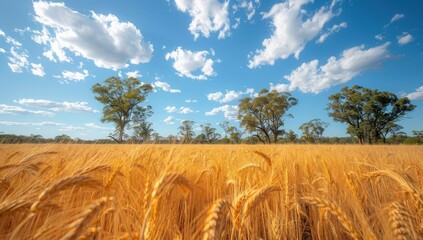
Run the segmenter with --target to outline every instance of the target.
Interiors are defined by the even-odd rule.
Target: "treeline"
[[[297,136],[294,131],[284,129],[285,119],[295,117],[288,111],[301,103],[294,97],[290,93],[264,89],[252,96],[239,100],[237,116],[240,129],[226,121],[218,125],[224,132],[223,136],[210,124],[197,125],[194,121],[184,120],[178,128],[178,133],[166,137],[160,136],[153,128],[153,124],[147,119],[154,114],[150,105],[142,106],[153,89],[150,84],[141,83],[138,79],[132,77],[122,80],[113,76],[102,83],[96,84],[91,88],[96,100],[103,104],[102,122],[109,122],[115,124],[115,131],[108,136],[110,140],[102,140],[88,141],[77,139],[72,139],[66,135],[61,135],[51,139],[45,139],[38,135],[25,136],[5,135],[0,135],[0,142],[6,143],[35,142],[45,142],[118,143],[176,143],[209,144],[219,143],[226,144],[238,144],[243,143],[254,144],[258,143],[267,144],[290,143],[326,143],[349,144],[353,143],[368,144],[384,143],[389,144],[418,144],[423,143],[422,139],[423,131],[413,131],[413,136],[409,136],[401,130],[404,128],[397,123],[417,107],[406,97],[399,98],[394,93],[356,86],[342,88],[340,92],[330,96],[326,109],[330,117],[335,121],[347,125],[346,132],[350,137],[324,137],[324,131],[330,125],[317,118],[312,119],[300,125],[301,136]]]
[[[203,132],[198,135],[193,135],[191,139],[188,141],[180,135],[171,135],[164,137],[156,134],[151,138],[147,140],[141,140],[134,137],[128,138],[124,143],[131,144],[181,144],[185,143],[192,144],[257,144],[261,143],[258,139],[252,136],[242,137],[235,135],[229,131],[230,136],[222,136],[212,130],[208,132],[213,134],[209,135],[210,136],[216,133],[215,137],[207,138],[205,133]],[[28,136],[9,134],[0,134],[0,143],[5,144],[9,144],[30,143],[34,144],[57,143],[61,143],[66,144],[70,143],[75,144],[113,144],[117,142],[111,139],[105,139],[85,140],[77,138],[72,138],[65,134],[59,135],[53,138],[45,138],[41,135],[33,135]],[[309,143],[320,144],[355,144],[359,143],[358,139],[354,137],[326,137],[312,138],[308,135],[304,135],[299,136],[291,130],[283,134],[283,137],[279,140],[277,144],[305,144]],[[423,144],[423,131],[413,131],[413,136],[408,136],[405,132],[400,132],[387,138],[386,139],[385,144]],[[225,122],[219,125],[227,123]]]
[[[416,107],[407,97],[398,98],[395,94],[383,91],[369,89],[359,86],[354,86],[350,88],[345,87],[338,93],[331,95],[326,109],[335,122],[340,122],[347,125],[346,133],[352,138],[327,138],[323,136],[324,130],[330,125],[318,119],[313,119],[301,125],[300,129],[303,135],[298,138],[293,131],[287,131],[283,129],[286,119],[295,117],[288,111],[299,104],[299,100],[286,92],[271,91],[264,89],[253,96],[241,99],[238,105],[238,116],[240,130],[226,122],[220,125],[224,131],[224,137],[220,136],[210,124],[200,125],[201,133],[195,136],[193,121],[185,120],[180,125],[178,135],[167,137],[168,142],[195,143],[260,143],[267,144],[289,142],[326,143],[353,143],[357,142],[361,144],[386,143],[421,142],[417,130],[415,138],[407,137],[398,122]],[[166,141],[156,133],[148,119],[153,113],[151,105],[141,106],[153,89],[151,85],[142,83],[137,79],[131,77],[123,80],[112,76],[101,83],[95,84],[92,89],[96,99],[104,105],[101,121],[115,123],[115,133],[108,136],[118,143],[139,141],[144,142],[161,142]],[[131,137],[126,133],[132,132]]]

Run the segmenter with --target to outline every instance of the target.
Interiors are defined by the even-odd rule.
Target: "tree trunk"
[[[123,141],[124,130],[124,126],[120,126],[119,133],[119,143],[122,143]]]

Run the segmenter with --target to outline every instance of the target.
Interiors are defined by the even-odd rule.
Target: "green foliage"
[[[369,143],[375,142],[382,138],[382,134],[384,130],[390,123],[394,123],[403,118],[408,112],[412,111],[415,107],[408,98],[398,98],[394,93],[384,92],[369,89],[358,86],[353,86],[352,88],[344,87],[341,92],[330,96],[329,98],[330,102],[328,106],[329,115],[336,121],[348,124],[347,132],[352,135],[357,137],[360,143],[368,142]]]
[[[220,138],[221,137],[220,134],[216,133],[216,128],[211,127],[211,125],[209,124],[205,124],[200,126],[202,130],[201,135],[205,142],[209,143],[213,143],[217,142]]]
[[[180,130],[179,133],[182,137],[182,142],[185,143],[190,143],[195,135],[193,128],[195,122],[190,120],[185,120],[181,123],[183,124],[178,128]]]
[[[103,84],[97,83],[92,87],[92,91],[98,101],[104,105],[103,110],[103,115],[101,119],[102,122],[111,122],[115,124],[118,137],[109,136],[120,144],[123,140],[125,128],[129,127],[131,122],[138,124],[143,122],[146,118],[152,114],[150,106],[143,107],[139,104],[145,101],[147,96],[153,89],[150,84],[143,84],[138,80],[132,77],[122,80],[116,77],[112,77],[105,80]]]
[[[286,133],[285,132],[285,137],[288,141],[294,143],[292,142],[296,142],[298,136],[297,135],[294,131],[291,130],[289,131]]]
[[[264,89],[259,92],[257,97],[252,98],[248,97],[241,100],[239,106],[239,110],[238,119],[241,119],[240,125],[245,128],[247,132],[253,133],[256,138],[263,143],[277,143],[281,135],[283,135],[284,131],[280,129],[284,124],[284,117],[292,117],[287,111],[298,103],[297,99],[293,97],[288,93],[280,93],[274,90],[269,92],[268,90]]]
[[[307,142],[313,142],[320,141],[322,138],[324,130],[329,126],[329,124],[319,119],[314,119],[301,125],[299,128],[302,132],[303,133],[302,138]]]

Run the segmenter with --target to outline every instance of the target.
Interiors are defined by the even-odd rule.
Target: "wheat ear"
[[[43,205],[47,203],[47,201],[51,199],[58,194],[58,193],[71,187],[78,186],[98,187],[102,185],[99,181],[92,178],[88,176],[73,176],[75,177],[71,177],[63,179],[57,182],[50,187],[46,188],[38,197],[37,201],[33,203],[30,209],[31,214],[32,213],[36,213]]]
[[[262,152],[258,151],[252,151],[256,154],[262,158],[269,166],[270,167],[272,167],[272,162],[270,157],[266,154]]]
[[[203,235],[202,239],[207,240],[220,239],[220,234],[219,230],[220,226],[219,224],[224,221],[226,213],[226,208],[228,205],[228,203],[226,199],[221,198],[216,201],[215,202],[209,210],[205,222],[203,229]]]
[[[310,197],[302,197],[301,199],[306,202],[312,205],[314,205],[323,210],[329,212],[336,217],[341,224],[347,231],[347,232],[352,238],[356,240],[361,239],[359,232],[353,227],[353,223],[352,222],[342,210],[341,208],[340,208],[335,204],[327,200],[323,199],[319,197],[312,196]]]
[[[66,235],[61,238],[61,240],[74,240],[78,238],[80,236],[85,225],[87,225],[97,213],[100,210],[105,206],[107,202],[111,201],[114,199],[111,197],[103,197],[95,201],[95,203],[88,208],[80,215],[78,219],[71,223],[68,227],[70,229]]]

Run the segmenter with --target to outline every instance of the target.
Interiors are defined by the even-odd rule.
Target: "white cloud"
[[[55,114],[50,112],[44,111],[36,111],[25,109],[19,106],[12,106],[4,104],[0,104],[0,114],[4,114],[21,115],[31,115],[48,116],[52,116]]]
[[[176,106],[167,106],[164,110],[168,113],[172,113],[177,111],[177,110]]]
[[[247,18],[250,22],[251,21],[256,12],[256,8],[255,8],[254,4],[258,4],[258,2],[242,0],[243,1],[239,1],[239,3],[233,5],[234,10],[236,11],[239,9],[245,9]],[[239,25],[239,20],[238,23]]]
[[[234,100],[238,99],[244,95],[251,95],[254,93],[254,89],[253,88],[249,88],[244,92],[240,91],[236,91],[232,90],[226,92],[226,94],[224,94],[221,92],[217,92],[208,94],[207,96],[208,100],[223,103],[229,102]]]
[[[163,90],[164,91],[172,93],[178,93],[182,92],[178,89],[172,89],[168,83],[160,81],[156,81],[152,84],[153,86],[154,87],[159,88]]]
[[[286,59],[293,54],[298,59],[301,52],[309,41],[313,39],[320,32],[327,22],[337,14],[332,11],[337,1],[333,1],[330,7],[324,6],[308,18],[304,19],[307,15],[305,10],[301,8],[304,5],[314,1],[310,0],[290,0],[285,2],[273,5],[273,6],[269,12],[263,14],[263,19],[271,19],[273,31],[271,36],[262,42],[263,48],[264,49],[256,50],[255,55],[249,61],[248,68],[255,68],[261,65],[267,64],[273,65],[276,59]]]
[[[12,72],[17,73],[21,73],[23,69],[29,67],[28,54],[26,50],[24,50],[19,53],[15,50],[15,47],[11,47],[10,52],[12,56],[10,58],[9,56],[9,61],[8,65],[12,71]]]
[[[328,37],[334,33],[338,32],[343,28],[347,28],[347,26],[348,26],[346,22],[341,22],[343,23],[333,25],[332,27],[327,30],[328,31],[320,35],[319,39],[315,42],[317,43],[323,43]]]
[[[184,101],[187,103],[195,103],[199,102],[195,99],[188,99]]]
[[[394,15],[391,19],[390,23],[392,23],[399,20],[404,18],[406,16],[404,14],[400,14],[398,13]]]
[[[5,41],[10,44],[17,48],[19,48],[23,45],[20,42],[13,38],[5,34],[5,32],[0,29],[0,36],[4,37]]]
[[[208,38],[212,32],[219,32],[218,37],[219,39],[223,39],[230,34],[230,21],[228,15],[228,10],[229,0],[221,3],[217,0],[175,0],[175,3],[178,10],[182,12],[187,13],[193,18],[189,26],[189,31],[194,35],[194,39],[198,39],[201,33],[204,37]]]
[[[342,56],[338,59],[333,56],[328,59],[326,64],[322,66],[319,66],[319,61],[316,59],[302,65],[293,71],[289,75],[283,77],[290,82],[290,84],[285,84],[271,85],[271,89],[282,91],[292,91],[298,89],[305,93],[318,93],[333,86],[347,82],[358,75],[365,70],[379,66],[382,61],[390,58],[388,48],[389,43],[384,44],[373,48],[365,49],[363,45],[354,47],[343,51]]]
[[[216,93],[211,93],[207,95],[208,100],[213,101],[220,101],[223,97],[224,96],[222,92],[214,92]]]
[[[89,76],[89,72],[86,69],[81,72],[74,71],[76,72],[68,71],[69,70],[62,71],[62,76],[58,78],[62,78],[65,79],[65,83],[66,82],[70,81],[77,82],[85,80],[85,78]]]
[[[0,53],[1,53],[5,54],[6,52],[6,50],[2,48],[0,48]]]
[[[53,122],[18,122],[4,121],[0,121],[0,125],[15,126],[62,126],[65,124]]]
[[[72,52],[77,56],[82,56],[93,61],[96,66],[115,70],[120,68],[124,68],[128,66],[128,62],[135,64],[146,63],[150,61],[153,51],[153,46],[149,43],[144,41],[141,31],[131,22],[121,22],[114,14],[102,15],[91,11],[91,16],[84,15],[65,6],[65,3],[56,3],[40,1],[33,3],[36,21],[43,25],[43,33],[37,35],[33,38],[39,43],[49,46],[51,48],[45,54],[50,60],[54,59],[54,54],[61,61],[70,61],[63,50],[66,49]],[[53,32],[52,36],[49,32],[50,28]]]
[[[188,107],[180,107],[179,112],[179,113],[184,114],[188,114],[193,112],[193,110]]]
[[[223,112],[225,118],[231,120],[235,120],[237,119],[238,111],[238,106],[234,105],[235,106],[228,105],[224,105],[219,107],[214,108],[210,111],[205,113],[206,116],[212,116],[218,114],[219,112]]]
[[[32,74],[38,76],[42,77],[46,75],[45,74],[43,66],[41,64],[37,64],[31,63],[32,68],[31,69]]]
[[[417,88],[415,92],[408,94],[407,97],[411,100],[419,100],[423,99],[423,85],[418,88]]]
[[[409,43],[414,40],[413,36],[412,35],[407,33],[408,32],[404,32],[402,35],[398,36],[397,37],[399,46],[400,45],[405,45]]]
[[[376,39],[382,41],[384,38],[385,37],[381,34],[377,34],[375,37]]]
[[[57,112],[57,111],[74,112],[86,112],[97,113],[100,111],[96,110],[95,110],[90,107],[89,107],[87,102],[56,102],[48,100],[40,99],[19,99],[18,101],[14,101],[16,102],[23,105],[33,107],[37,107]]]
[[[209,53],[208,51],[201,51],[193,52],[189,50],[185,50],[179,47],[173,51],[166,54],[166,60],[172,59],[174,60],[173,67],[177,72],[178,76],[182,77],[186,77],[199,80],[205,80],[209,77],[217,75],[214,71],[213,66],[214,60],[206,58]],[[195,74],[196,70],[199,74]]]
[[[138,72],[140,71],[135,70],[137,71],[127,72],[126,74],[128,78],[130,77],[135,78],[139,78],[143,76]]]
[[[175,120],[173,116],[168,116],[165,120],[164,118],[164,122],[169,125],[173,125],[175,123],[174,120]]]
[[[98,129],[107,130],[111,130],[114,128],[108,127],[103,127],[98,125],[94,123],[88,123],[84,124],[85,127],[93,129]]]
[[[60,132],[66,132],[73,131],[82,130],[86,129],[83,127],[79,127],[71,125],[67,125],[69,126],[66,126],[57,130]]]

